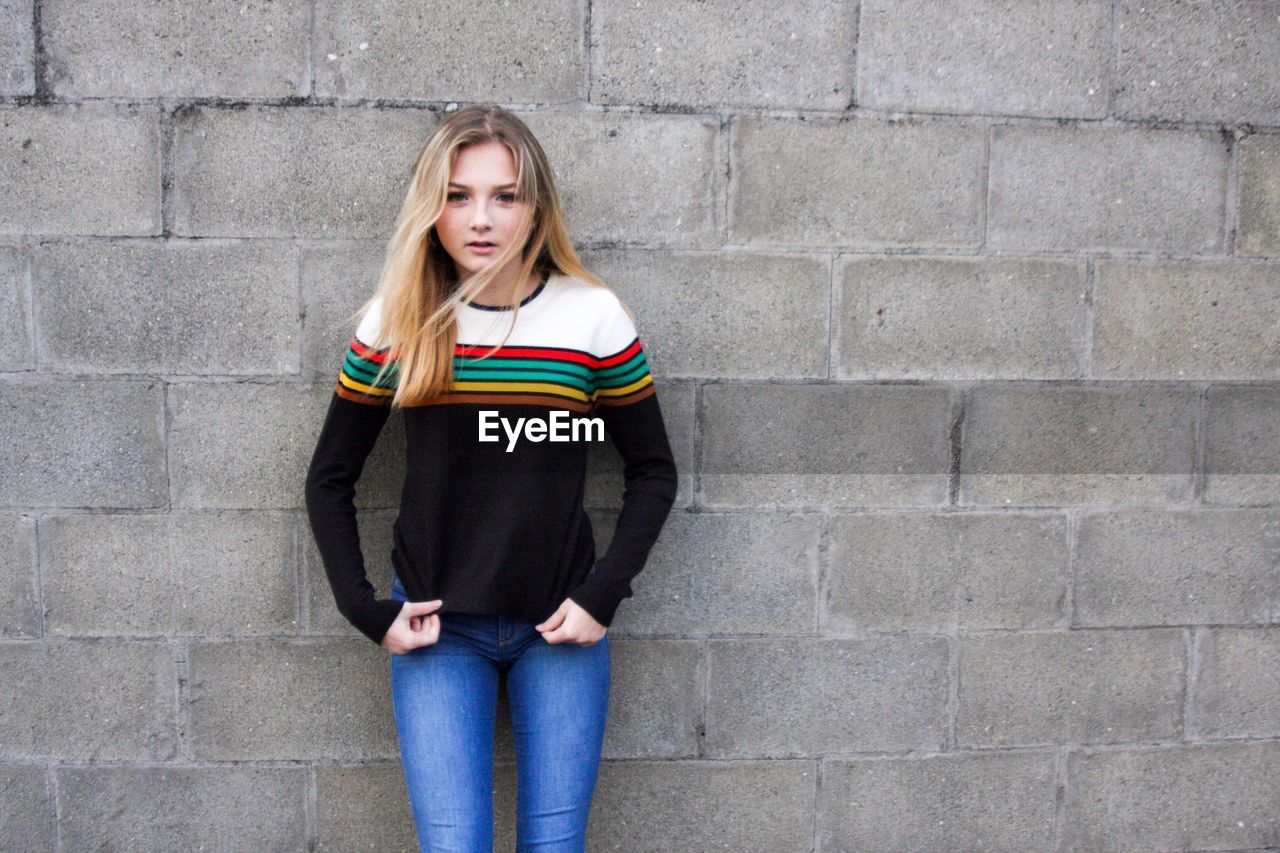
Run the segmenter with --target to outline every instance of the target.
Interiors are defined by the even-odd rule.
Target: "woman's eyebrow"
[[[513,182],[497,186],[495,189],[501,190],[503,189],[516,188],[516,183]],[[449,184],[450,187],[458,187],[462,189],[471,189],[470,186],[456,182],[450,181]]]

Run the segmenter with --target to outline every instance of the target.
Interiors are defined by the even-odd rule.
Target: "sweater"
[[[453,381],[449,391],[420,404],[404,407],[405,474],[390,558],[409,601],[443,600],[439,611],[512,615],[536,623],[547,620],[568,597],[607,627],[642,569],[674,502],[678,478],[645,348],[616,293],[552,270],[520,305],[509,339],[499,348],[513,308],[464,302],[457,307]],[[389,415],[397,378],[394,353],[378,339],[382,300],[377,298],[349,341],[306,477],[305,502],[309,523],[339,612],[371,641],[380,644],[404,603],[378,594],[366,575],[354,508],[355,485]],[[597,559],[592,526],[583,508],[588,450],[607,435],[623,459],[623,501],[608,549]],[[373,377],[388,359],[393,365],[376,385]]]

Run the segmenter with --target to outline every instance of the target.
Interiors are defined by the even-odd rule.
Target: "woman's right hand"
[[[416,648],[437,643],[440,631],[440,617],[434,613],[442,604],[441,598],[426,602],[405,602],[399,614],[382,639],[381,646],[395,654],[403,654]]]

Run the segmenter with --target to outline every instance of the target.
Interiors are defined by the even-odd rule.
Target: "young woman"
[[[665,523],[676,493],[677,475],[646,356],[629,311],[614,292],[583,268],[568,237],[547,156],[525,124],[506,110],[486,105],[461,109],[446,119],[421,149],[386,253],[376,294],[362,306],[316,447],[305,484],[309,520],[338,609],[364,635],[390,652],[391,690],[402,761],[420,846],[424,849],[490,850],[493,842],[492,746],[499,678],[503,676],[516,740],[518,849],[582,851],[604,733],[610,678],[608,627]],[[378,598],[366,575],[356,524],[355,484],[392,407],[404,409],[406,477],[393,531],[391,598]],[[598,559],[583,497],[588,450],[607,433],[624,461],[624,498],[610,546]]]

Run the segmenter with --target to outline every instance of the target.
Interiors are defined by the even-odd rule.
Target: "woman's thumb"
[[[437,599],[430,601],[407,602],[403,611],[404,615],[411,617],[428,615],[436,611],[442,606],[442,599]]]

